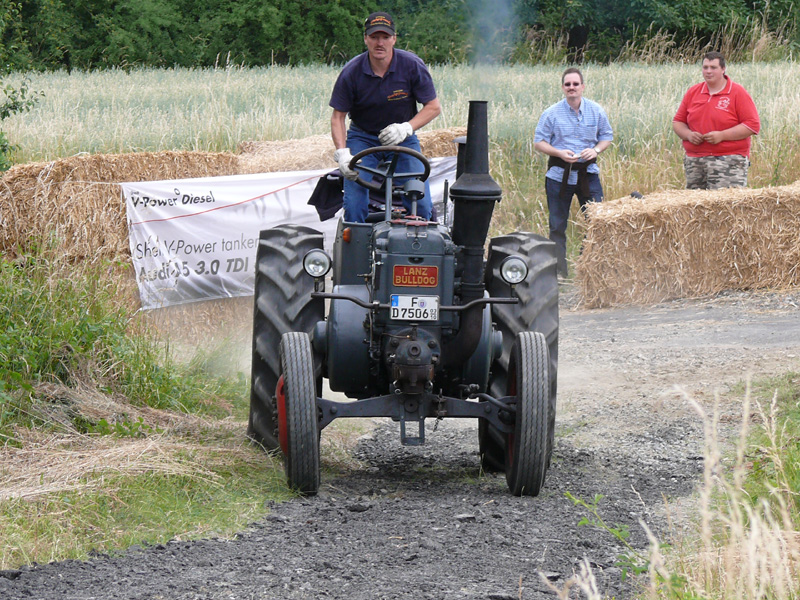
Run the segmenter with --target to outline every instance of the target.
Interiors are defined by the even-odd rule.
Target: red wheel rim
[[[285,398],[285,384],[283,375],[281,375],[276,388],[278,427],[279,444],[284,454],[288,454],[288,437]]]

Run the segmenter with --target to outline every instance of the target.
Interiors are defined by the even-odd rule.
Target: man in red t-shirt
[[[753,100],[744,88],[730,79],[725,73],[725,58],[720,52],[709,52],[704,56],[702,67],[704,82],[693,86],[687,91],[673,120],[673,131],[682,139],[686,155],[684,162],[687,189],[714,189],[746,186],[751,142],[750,137],[760,131],[760,120]]]

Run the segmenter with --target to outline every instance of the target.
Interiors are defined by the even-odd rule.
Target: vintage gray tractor
[[[537,495],[542,487],[552,454],[556,405],[558,318],[558,290],[554,243],[534,234],[520,232],[491,239],[487,254],[484,248],[495,203],[501,199],[501,190],[488,171],[487,102],[470,102],[466,143],[459,144],[457,178],[448,193],[453,206],[453,228],[393,210],[392,199],[405,194],[416,207],[431,167],[423,155],[401,147],[375,147],[355,155],[350,166],[359,172],[359,183],[385,193],[385,211],[370,216],[367,223],[339,222],[331,258],[323,249],[323,234],[307,227],[284,225],[261,232],[257,257],[249,434],[268,449],[282,449],[289,484],[303,494],[316,494],[320,484],[320,432],[336,418],[384,416],[399,422],[401,443],[414,446],[425,442],[425,418],[477,418],[481,467],[486,471],[505,472],[510,491],[516,495]],[[376,169],[363,166],[360,159],[371,153],[386,153],[389,157],[411,152],[424,165],[418,173],[395,173],[395,160],[389,158]],[[321,397],[323,376],[332,391],[343,393],[351,401],[335,401]],[[382,184],[362,179],[365,171],[381,177]],[[332,291],[324,292],[324,281],[332,267]]]

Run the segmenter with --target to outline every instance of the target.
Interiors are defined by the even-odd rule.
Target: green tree
[[[376,9],[374,2],[355,2],[351,0],[339,0],[334,2],[322,3],[315,0],[282,0],[282,11],[285,17],[284,26],[284,60],[290,64],[313,63],[311,62],[337,63],[346,61],[364,50],[363,35],[363,23],[368,14]]]
[[[20,112],[24,112],[32,108],[41,94],[40,92],[33,92],[29,89],[27,80],[23,80],[22,84],[18,87],[7,84],[1,88],[4,95],[4,100],[0,105],[0,122],[13,114]],[[6,171],[12,166],[11,155],[16,148],[8,139],[4,132],[0,130],[0,171]],[[2,80],[0,80],[0,86],[2,86]]]
[[[523,25],[555,34],[566,34],[570,47],[579,58],[585,50],[587,59],[600,61],[613,60],[626,41],[631,40],[637,31],[663,31],[672,34],[678,44],[688,41],[708,41],[719,31],[733,23],[754,22],[762,21],[774,30],[796,21],[798,14],[797,3],[789,0],[597,0],[522,0],[521,5],[526,16]]]
[[[69,67],[69,51],[74,45],[76,26],[71,6],[63,0],[21,0],[20,4],[20,24],[24,30],[25,54],[16,53],[15,70],[36,69],[49,69]]]
[[[0,70],[5,71],[26,68],[29,63],[29,54],[22,19],[20,3],[8,0],[0,0]]]
[[[467,0],[393,0],[385,4],[385,9],[392,14],[396,22],[398,37],[397,46],[415,52],[427,63],[440,64],[451,62],[464,62],[470,55],[474,45],[470,23],[474,22],[471,8]]]
[[[0,0],[0,65],[10,69],[97,68],[135,66],[208,66],[228,62],[250,66],[274,64],[342,63],[363,50],[362,23],[369,12],[380,9],[392,13],[398,25],[398,47],[412,50],[429,63],[508,60],[512,56],[530,57],[522,43],[527,40],[567,40],[572,58],[599,61],[614,60],[627,43],[657,31],[669,34],[677,44],[710,41],[720,32],[764,28],[794,40],[792,48],[798,49],[796,24],[800,16],[800,3],[796,0],[494,0],[371,0],[328,0],[157,0]]]

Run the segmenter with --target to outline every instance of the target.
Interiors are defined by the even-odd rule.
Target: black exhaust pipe
[[[483,267],[484,248],[495,204],[501,200],[502,190],[489,173],[487,101],[470,101],[466,144],[459,144],[458,168],[458,178],[450,189],[450,198],[454,207],[454,217],[452,231],[452,239],[459,248],[457,257],[461,280],[460,296],[462,305],[484,296]],[[472,355],[480,339],[483,307],[477,306],[463,313],[458,334],[443,352],[444,363],[449,366],[460,364]]]
[[[457,146],[456,180],[463,174],[466,157],[466,144],[467,136],[461,136],[454,138],[454,142]]]
[[[459,144],[459,155],[457,161],[458,178],[450,189],[450,197],[454,205],[453,241],[460,246],[484,246],[495,203],[501,200],[502,190],[489,173],[487,101],[470,101],[468,126],[466,144]],[[461,166],[463,149],[463,171]]]

